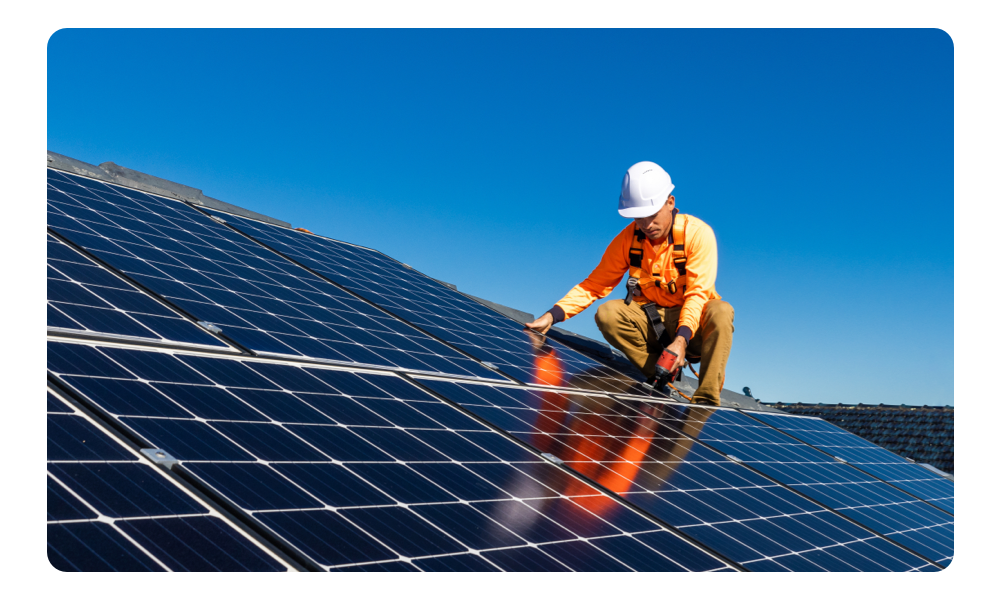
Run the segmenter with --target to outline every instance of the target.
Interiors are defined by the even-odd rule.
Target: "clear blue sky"
[[[202,189],[207,195],[273,216],[330,237],[376,248],[460,290],[538,315],[589,274],[613,236],[628,223],[615,212],[621,176],[637,160],[655,160],[672,175],[678,207],[712,225],[720,245],[718,292],[736,308],[736,333],[725,386],[736,391],[747,385],[764,401],[954,405],[954,56],[951,38],[939,30],[369,30],[365,31],[61,30],[48,43],[48,149],[94,164],[108,161]],[[592,320],[597,304],[562,326],[601,340]]]

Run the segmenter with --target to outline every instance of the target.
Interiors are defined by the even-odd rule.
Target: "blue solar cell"
[[[375,536],[399,553],[406,556],[445,554],[468,551],[468,550],[443,531],[456,531],[438,528],[421,519],[411,509],[400,507],[374,507],[370,508],[343,510],[339,514]]]
[[[270,419],[233,394],[222,388],[181,384],[154,382],[150,386],[183,407],[192,414],[200,418],[216,420],[258,421],[269,421]]]
[[[192,420],[123,417],[119,420],[157,447],[166,450],[177,459],[199,461],[227,461],[252,460],[252,456],[205,423]]]
[[[277,471],[284,471],[277,465],[273,467],[257,463],[192,463],[185,464],[187,469],[226,497],[238,499],[240,507],[251,510],[277,510],[299,508],[321,508],[325,505],[309,495],[306,491],[280,475]]]
[[[482,553],[482,557],[497,565],[505,571],[516,572],[528,572],[551,571],[555,572],[570,571],[568,567],[554,559],[539,548],[531,547],[521,547],[508,549],[489,551]]]
[[[90,377],[68,376],[64,380],[86,395],[103,398],[103,407],[109,412],[116,415],[147,415],[157,417],[192,418],[193,415],[151,387],[138,381],[111,379],[97,379]]]
[[[122,521],[119,527],[127,534],[141,544],[161,556],[161,560],[173,571],[279,571],[284,570],[277,562],[263,554],[256,546],[218,518],[212,517],[186,517],[165,519],[146,519]]]
[[[288,429],[297,436],[306,441],[334,460],[343,461],[393,461],[393,458],[346,427],[328,426],[288,425]]]
[[[297,423],[329,425],[334,421],[295,396],[286,392],[232,388],[231,393],[271,419],[291,423]]]
[[[74,489],[84,501],[104,515],[116,518],[153,516],[168,514],[186,515],[205,514],[208,510],[167,481],[150,467],[136,462],[123,463],[51,463],[48,470],[51,474]]]
[[[132,375],[93,347],[79,344],[48,342],[47,367],[50,371],[65,375],[79,374],[121,378],[132,378]]]
[[[274,464],[273,468],[327,505],[337,507],[353,507],[394,504],[395,500],[341,465],[333,464]]]
[[[125,460],[133,458],[124,448],[109,439],[92,424],[74,415],[48,414],[47,419],[47,455],[50,460]]]
[[[47,480],[47,521],[91,520],[97,518],[98,514],[91,510],[71,493],[50,477]]]
[[[163,571],[164,569],[110,525],[98,522],[80,522],[82,523],[48,524],[48,558],[53,567],[61,571],[107,572],[112,571]]]
[[[325,456],[279,425],[255,423],[225,422],[217,422],[212,425],[224,435],[261,460],[270,461],[307,461],[326,460]]]
[[[630,568],[593,545],[584,541],[573,541],[548,545],[543,547],[546,552],[575,571],[618,572],[631,570]],[[648,554],[654,554],[650,550]]]
[[[307,511],[265,512],[256,515],[261,522],[320,563],[326,565],[346,565],[354,563],[396,559],[398,555],[375,540],[337,513],[326,510],[311,510]]]
[[[70,175],[49,178],[55,190],[49,200],[49,226],[198,319],[216,323],[228,337],[255,351],[390,367],[404,366],[385,358],[391,354],[411,368],[469,377],[499,378],[494,373],[411,327],[401,336],[394,319],[181,202],[138,193],[127,199],[117,187]]]

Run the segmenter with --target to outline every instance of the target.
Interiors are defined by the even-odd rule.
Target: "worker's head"
[[[674,204],[674,197],[670,194],[674,188],[669,175],[657,164],[647,161],[642,161],[630,167],[623,178],[618,212],[624,217],[634,219],[638,228],[648,237],[657,239],[666,235],[670,226]]]

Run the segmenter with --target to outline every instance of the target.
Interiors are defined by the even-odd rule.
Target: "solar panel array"
[[[49,226],[73,242],[195,317],[220,327],[224,335],[257,354],[298,357],[445,373],[452,375],[503,379],[488,369],[258,245],[184,203],[49,170]]]
[[[627,376],[540,336],[524,333],[517,323],[377,252],[49,169],[49,558],[60,570],[663,571],[937,571],[951,558],[951,516],[938,508],[944,498],[932,480],[917,482],[888,458],[832,430],[758,421],[734,411],[713,411],[667,402]],[[838,461],[824,451],[856,461],[857,468]]]

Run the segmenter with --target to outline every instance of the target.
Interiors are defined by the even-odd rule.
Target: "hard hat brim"
[[[623,217],[632,219],[648,217],[657,213],[664,205],[669,197],[669,192],[660,200],[655,202],[651,205],[623,208],[619,208],[618,212]]]

